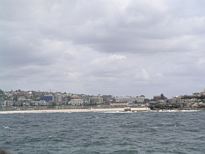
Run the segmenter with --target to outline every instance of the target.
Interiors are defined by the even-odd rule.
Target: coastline
[[[96,109],[90,108],[92,109],[50,109],[34,110],[18,110],[4,111],[0,111],[0,114],[9,114],[24,113],[67,113],[82,112],[123,112],[124,110],[124,108],[108,108]]]
[[[23,113],[21,114],[30,113],[72,113],[95,112],[100,112],[107,113],[111,112],[115,113],[122,112],[126,113],[135,112],[197,112],[202,110],[151,110],[148,108],[131,108],[131,110],[129,111],[125,111],[125,108],[91,108],[89,109],[49,109],[31,110],[14,110],[0,111],[0,114],[18,114]]]
[[[125,109],[126,108],[91,108],[87,109],[48,109],[32,110],[16,110],[4,111],[0,111],[0,114],[7,114],[24,113],[65,113],[82,112],[126,112]],[[142,111],[146,112],[150,110],[149,108],[131,108],[131,112],[144,112]]]

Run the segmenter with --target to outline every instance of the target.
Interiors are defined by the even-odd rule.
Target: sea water
[[[205,154],[205,112],[142,112],[140,113],[43,113],[11,114],[0,115],[0,148],[5,149],[12,154],[150,154]]]

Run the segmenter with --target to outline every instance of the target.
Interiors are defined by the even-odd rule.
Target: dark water
[[[148,153],[157,154],[173,153],[178,154],[205,154],[205,112],[173,113],[158,113],[151,112],[147,113],[52,113],[30,114],[16,114],[0,115],[0,147],[8,150],[13,154],[102,154],[150,154]]]

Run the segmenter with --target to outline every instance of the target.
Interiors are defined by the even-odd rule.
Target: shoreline
[[[0,114],[8,114],[29,113],[81,113],[86,112],[84,113],[93,112],[98,112],[107,113],[111,112],[116,113],[122,112],[126,113],[139,112],[194,112],[203,111],[201,110],[151,110],[148,108],[131,108],[131,110],[129,111],[125,111],[125,108],[91,108],[89,109],[49,109],[31,110],[14,110],[0,111]]]
[[[120,112],[124,111],[124,108],[118,108],[108,109],[110,108],[102,109],[104,108],[100,109],[94,109],[90,108],[92,109],[49,109],[33,110],[18,110],[4,111],[0,111],[0,114],[7,114],[22,113],[68,113],[83,112]]]

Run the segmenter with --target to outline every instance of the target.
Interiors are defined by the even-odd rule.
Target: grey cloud
[[[10,0],[0,0],[0,60],[0,84],[4,89],[15,88],[33,88],[71,90],[74,92],[124,94],[130,94],[134,95],[137,93],[151,95],[164,91],[169,95],[174,95],[181,92],[190,92],[202,87],[204,73],[204,40],[205,12],[203,7],[205,2],[201,0],[196,1],[192,0],[155,0],[157,1],[143,0],[138,1],[132,0],[121,1],[115,0],[93,0],[89,1],[83,0],[33,0],[29,1],[25,0],[14,1]]]
[[[74,29],[74,34],[71,39],[77,44],[84,44],[89,46],[93,48],[98,51],[107,52],[162,52],[166,51],[171,52],[193,50],[191,45],[195,40],[194,36],[201,34],[201,30],[204,26],[204,18],[200,16],[198,17],[195,16],[183,17],[178,16],[175,10],[169,10],[159,11],[156,9],[150,10],[150,8],[143,5],[137,4],[133,6],[131,2],[131,9],[128,7],[123,13],[113,11],[114,15],[107,16],[106,13],[99,21],[98,17],[92,20],[87,19],[89,22],[84,23]],[[183,7],[179,10],[183,11]],[[191,39],[187,39],[188,36]]]

